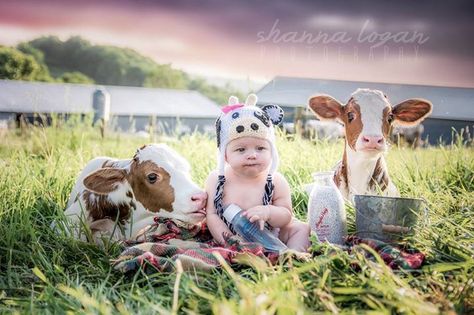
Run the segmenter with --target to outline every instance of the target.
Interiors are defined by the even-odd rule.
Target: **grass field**
[[[209,274],[201,272],[126,276],[112,269],[108,261],[121,253],[117,245],[102,251],[92,244],[83,243],[54,232],[49,228],[51,221],[61,216],[76,176],[89,159],[101,155],[129,158],[143,143],[165,141],[190,161],[194,180],[202,186],[209,171],[215,167],[215,142],[208,137],[196,134],[178,139],[147,139],[111,134],[103,141],[97,131],[84,125],[29,129],[22,134],[11,130],[0,137],[0,312],[39,313],[135,313],[296,314],[321,312],[434,314],[439,313],[474,313],[474,210],[474,150],[460,145],[415,150],[392,147],[387,156],[391,175],[403,196],[423,197],[427,200],[430,211],[430,224],[418,227],[416,235],[409,239],[410,244],[427,254],[427,261],[421,270],[393,272],[383,264],[369,260],[357,252],[352,255],[325,245],[320,250],[324,253],[305,263],[292,261],[272,267],[257,263],[255,267],[233,270],[227,267]],[[342,154],[342,143],[327,143],[280,137],[278,143],[281,159],[280,171],[286,176],[292,188],[293,205],[297,216],[305,220],[307,197],[301,188],[302,184],[311,182],[311,172],[330,169]],[[348,209],[349,231],[354,231],[354,212]],[[362,267],[360,271],[350,267],[354,261]]]

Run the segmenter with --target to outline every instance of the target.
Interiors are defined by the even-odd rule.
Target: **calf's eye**
[[[151,173],[147,175],[147,180],[150,181],[148,182],[152,184],[155,183],[158,179],[158,175],[155,173]]]
[[[356,115],[352,112],[350,112],[347,114],[348,120],[348,122],[352,122],[354,120],[355,116]]]
[[[394,119],[394,115],[391,113],[390,113],[387,118],[388,122],[391,123],[392,123]]]

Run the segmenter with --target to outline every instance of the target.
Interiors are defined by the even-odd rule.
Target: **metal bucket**
[[[420,218],[427,220],[427,210],[422,199],[412,198],[389,197],[369,195],[354,195],[354,201],[356,212],[356,232],[359,237],[366,238],[371,238],[387,242],[395,241],[399,240],[405,236],[412,234],[415,226]]]

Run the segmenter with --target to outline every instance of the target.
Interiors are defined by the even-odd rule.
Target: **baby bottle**
[[[346,213],[345,211],[344,200],[339,190],[333,180],[334,172],[322,172],[313,174],[314,181],[314,185],[309,198],[308,207],[308,219],[310,227],[317,235],[320,241],[325,241],[336,244],[343,244],[344,238],[347,234]]]
[[[249,219],[241,214],[242,210],[240,207],[234,204],[231,204],[225,208],[223,215],[229,223],[230,222],[233,226],[235,231],[248,242],[256,242],[262,245],[266,250],[280,253],[287,250],[287,246],[278,239],[271,231],[265,228],[261,231],[257,222],[251,223]]]

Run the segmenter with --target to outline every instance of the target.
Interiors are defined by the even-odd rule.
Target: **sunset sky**
[[[64,40],[73,35],[79,35],[94,43],[130,47],[160,63],[168,63],[187,72],[206,76],[243,79],[265,82],[277,75],[347,80],[406,83],[451,86],[474,87],[474,1],[352,1],[219,1],[215,0],[195,1],[87,1],[0,1],[0,45],[12,45],[44,35],[55,35]]]

